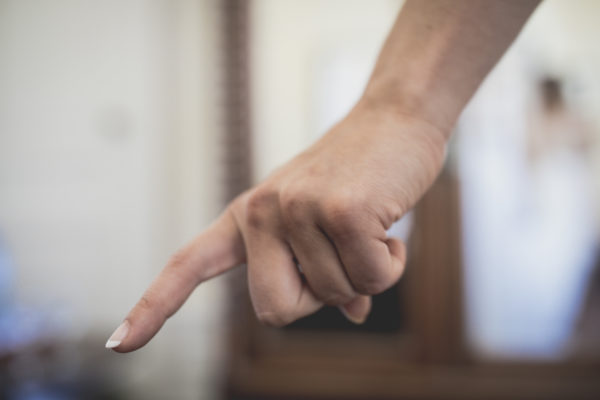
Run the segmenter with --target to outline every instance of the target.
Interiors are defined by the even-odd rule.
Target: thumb
[[[372,300],[370,296],[358,296],[350,302],[344,305],[339,307],[340,311],[352,322],[359,324],[363,324],[370,312],[372,307]],[[398,278],[402,275],[406,261],[406,248],[403,242],[396,238],[390,237],[385,240],[389,251],[392,271],[397,271],[393,274]]]
[[[243,240],[229,207],[214,223],[185,247],[176,253],[147,290],[123,322],[115,331],[106,343],[106,347],[113,349],[118,352],[129,352],[144,346],[160,329],[166,320],[180,308],[198,284],[224,272],[243,262],[245,258],[245,253]]]
[[[404,272],[406,261],[407,255],[406,250],[406,246],[403,241],[397,238],[393,237],[388,237],[385,241],[387,245],[389,251],[390,259],[390,264],[395,276],[397,281],[400,278]]]

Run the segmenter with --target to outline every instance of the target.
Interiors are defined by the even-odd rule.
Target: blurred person
[[[590,127],[577,111],[568,105],[564,96],[562,80],[549,76],[542,79],[539,84],[540,104],[534,115],[528,137],[528,153],[532,177],[539,182],[537,186],[539,199],[552,199],[549,206],[541,208],[547,212],[539,218],[550,223],[542,224],[541,230],[545,231],[546,245],[545,253],[552,251],[553,262],[544,264],[545,275],[550,277],[551,288],[546,293],[546,306],[550,308],[544,314],[554,319],[546,325],[546,338],[550,330],[560,333],[558,350],[568,352],[570,356],[579,358],[594,357],[600,354],[600,340],[597,334],[600,324],[600,317],[596,311],[600,308],[600,264],[597,221],[589,216],[594,215],[591,167],[591,153],[596,145]]]
[[[386,234],[388,228],[410,210],[432,184],[443,166],[447,144],[455,121],[477,88],[518,34],[539,1],[498,0],[482,2],[440,0],[428,2],[409,0],[402,9],[385,43],[364,94],[348,115],[308,149],[278,169],[265,181],[237,197],[214,223],[175,255],[106,343],[106,347],[121,352],[133,351],[147,343],[182,304],[198,284],[242,263],[247,263],[250,294],[257,318],[266,324],[281,326],[313,313],[326,304],[336,306],[353,322],[360,323],[366,319],[371,307],[371,296],[382,292],[394,284],[402,274],[406,257],[404,243]]]
[[[467,299],[467,327],[470,343],[478,353],[493,358],[559,359],[566,355],[584,299],[585,288],[597,258],[598,228],[595,217],[592,168],[590,164],[591,130],[578,110],[570,105],[564,97],[561,79],[545,76],[533,85],[527,83],[524,87],[533,89],[531,97],[521,90],[521,96],[511,96],[510,106],[492,102],[482,106],[490,112],[472,113],[463,119],[460,166],[463,224],[463,250]],[[524,64],[517,62],[501,72],[506,76],[525,76]],[[487,98],[502,97],[507,84],[491,87]],[[505,121],[510,117],[523,123],[511,128]]]
[[[537,95],[538,99],[536,109],[532,110],[532,116],[531,127],[528,131],[527,144],[529,162],[533,169],[554,152],[567,152],[573,154],[586,165],[589,161],[590,152],[594,143],[589,127],[579,114],[571,107],[567,103],[564,96],[563,83],[560,79],[550,76],[545,76],[538,82]],[[585,170],[589,170],[587,164]]]
[[[524,206],[529,216],[520,227],[521,251],[513,261],[516,268],[529,269],[531,275],[543,276],[543,279],[530,279],[535,287],[528,287],[529,293],[535,289],[535,300],[527,305],[528,311],[525,317],[538,330],[531,335],[531,341],[548,356],[559,357],[568,351],[576,330],[577,320],[585,302],[586,288],[590,302],[595,296],[590,278],[598,260],[598,228],[595,216],[591,154],[594,144],[590,127],[574,107],[570,106],[565,99],[562,80],[547,75],[538,82],[536,108],[530,113],[531,119],[526,138],[528,169],[525,175],[528,189],[522,199],[529,204]]]

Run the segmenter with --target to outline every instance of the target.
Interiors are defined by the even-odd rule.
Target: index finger
[[[129,352],[144,346],[160,329],[166,320],[180,308],[198,284],[214,277],[244,262],[245,254],[243,239],[229,207],[213,224],[186,246],[175,254],[165,268],[161,271],[136,305],[106,343],[106,347],[113,349],[118,352]]]

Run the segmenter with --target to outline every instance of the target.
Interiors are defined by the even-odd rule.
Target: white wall
[[[219,185],[216,176],[218,124],[217,61],[218,6],[214,1],[190,0],[166,1],[119,0],[88,2],[69,0],[39,1],[1,0],[0,9],[0,233],[17,266],[15,292],[20,302],[60,319],[62,335],[71,339],[90,332],[98,334],[100,347],[171,254],[180,245],[207,225],[218,210]],[[143,387],[155,398],[178,397],[197,396],[209,377],[206,366],[214,355],[221,295],[220,284],[206,284],[145,351],[123,358],[133,391]]]

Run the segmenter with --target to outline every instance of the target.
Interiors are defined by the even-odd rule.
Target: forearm
[[[460,113],[480,84],[515,38],[539,2],[538,0],[496,0],[492,1],[460,0],[408,0],[404,6],[384,45],[363,98],[364,102],[384,105],[402,113],[420,118],[432,124],[448,135]]]

